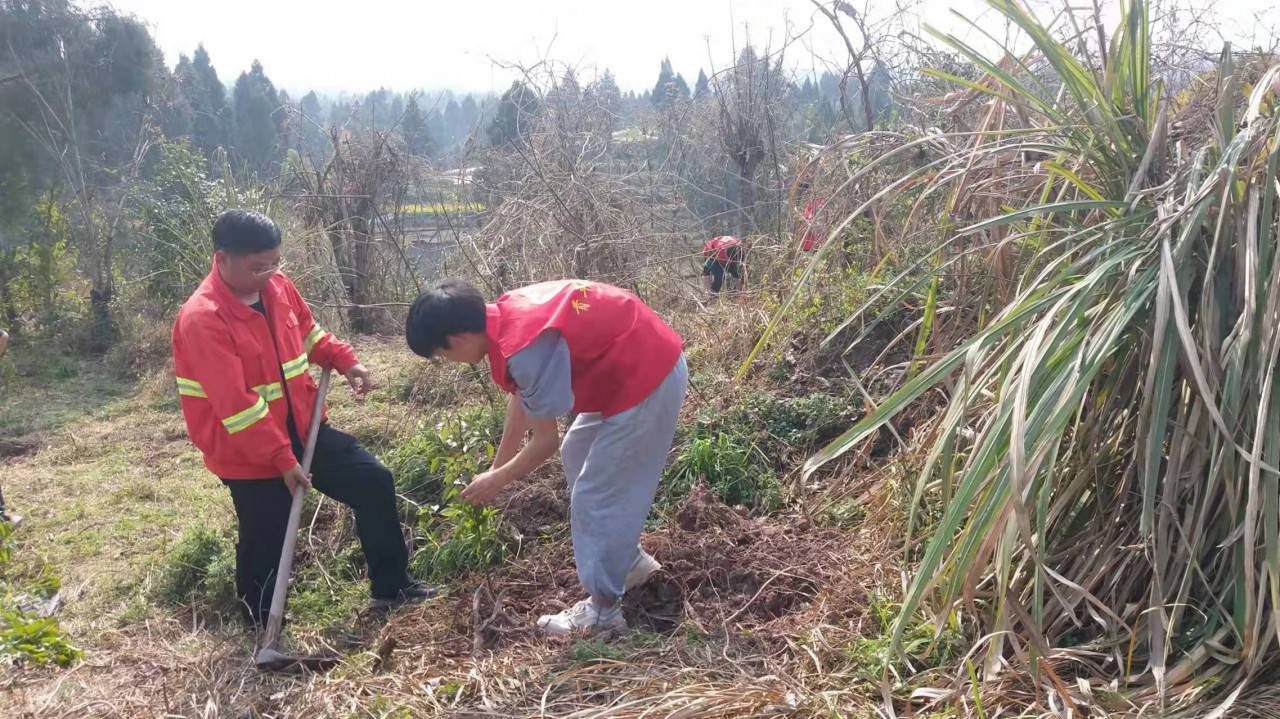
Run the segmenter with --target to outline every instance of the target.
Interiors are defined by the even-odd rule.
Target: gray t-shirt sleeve
[[[574,404],[574,397],[571,383],[570,358],[567,344],[559,332],[555,330],[548,330],[539,335],[529,346],[510,357],[507,363],[507,370],[519,390],[523,406],[530,416],[543,419],[556,418],[569,414]]]

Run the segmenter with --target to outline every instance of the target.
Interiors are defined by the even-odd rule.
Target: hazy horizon
[[[544,58],[576,68],[585,82],[609,69],[624,92],[651,89],[665,56],[692,86],[698,72],[727,65],[749,35],[755,45],[777,48],[785,38],[793,38],[788,54],[792,70],[823,71],[821,58],[845,58],[844,42],[809,0],[654,0],[648,4],[591,2],[580,0],[492,0],[476,13],[474,5],[404,0],[370,0],[360,5],[361,18],[353,18],[349,4],[333,2],[223,0],[218,4],[147,0],[117,0],[111,5],[146,22],[170,67],[202,43],[224,83],[230,84],[257,59],[275,84],[296,97],[312,90],[328,95],[360,95],[382,87],[399,92],[414,90],[501,94],[520,73],[501,64],[533,64]],[[976,20],[990,10],[982,0],[922,0],[920,15],[928,22],[984,46],[992,44],[949,12],[953,8]],[[1247,17],[1263,10],[1269,0],[1244,0],[1232,6],[1240,27],[1224,27],[1228,35],[1244,40],[1259,28]]]

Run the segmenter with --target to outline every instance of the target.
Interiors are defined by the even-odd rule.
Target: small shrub
[[[496,508],[471,506],[456,499],[461,485],[454,485],[446,498],[447,505],[437,511],[425,511],[418,522],[425,544],[413,558],[411,569],[415,576],[432,581],[442,581],[468,572],[498,565],[505,559],[511,540],[510,534],[502,524],[500,512]]]
[[[496,406],[487,405],[464,409],[425,431],[420,431],[390,455],[389,465],[396,476],[400,492],[419,505],[416,523],[422,545],[411,561],[411,572],[427,581],[441,581],[472,571],[497,565],[505,559],[511,536],[502,524],[500,512],[493,508],[474,507],[458,501],[458,494],[470,479],[490,465],[501,433],[504,417]]]
[[[745,506],[758,513],[768,513],[781,507],[781,489],[776,476],[770,467],[767,459],[754,443],[740,434],[724,431],[708,431],[698,428],[682,448],[674,461],[668,466],[665,477],[666,485],[661,501],[664,509],[672,508],[684,499],[700,479],[704,480],[725,504]]]
[[[170,604],[183,604],[201,600],[209,606],[219,610],[231,607],[236,603],[234,585],[235,551],[229,540],[205,527],[201,526],[186,531],[167,558],[158,588],[159,598]]]
[[[878,634],[855,640],[848,648],[847,655],[853,662],[856,674],[865,681],[878,682],[887,671],[898,677],[928,668],[944,666],[958,658],[962,652],[960,633],[954,618],[939,631],[932,623],[922,620],[914,623],[903,633],[902,652],[906,658],[906,662],[893,648],[893,625],[901,606],[879,593],[872,595],[869,613],[879,627]]]
[[[80,649],[72,645],[53,618],[42,618],[37,615],[17,610],[5,610],[0,615],[0,657],[19,664],[69,666],[79,659],[82,653]]]
[[[490,463],[501,433],[504,417],[493,405],[462,409],[457,415],[442,420],[432,428],[417,431],[406,441],[387,455],[387,464],[395,476],[399,493],[420,505],[441,504],[446,486],[461,479],[468,479]]]

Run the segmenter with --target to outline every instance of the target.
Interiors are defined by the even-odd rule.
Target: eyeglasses
[[[269,276],[283,270],[286,265],[285,260],[281,258],[268,267],[263,269],[249,268],[249,272],[256,276]]]

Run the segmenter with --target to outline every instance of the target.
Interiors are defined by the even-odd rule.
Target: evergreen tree
[[[654,106],[664,108],[670,104],[673,86],[676,78],[669,58],[664,58],[661,64],[659,76],[649,97]]]
[[[239,76],[233,89],[233,99],[235,126],[235,148],[239,157],[247,163],[251,169],[261,172],[268,171],[279,154],[284,115],[277,91],[265,73],[260,62],[255,59],[250,71]]]
[[[175,72],[179,85],[192,110],[192,141],[208,159],[212,159],[215,149],[231,145],[232,116],[227,100],[226,89],[220,80],[207,52],[202,44],[197,46],[190,62],[184,64],[181,57]]]
[[[497,112],[488,129],[488,133],[491,144],[499,146],[514,142],[524,137],[541,108],[541,103],[536,93],[521,81],[516,80],[504,94],[500,100]]]
[[[463,128],[464,126],[463,140],[471,136],[481,119],[481,108],[472,95],[467,95],[464,99],[461,105]]]
[[[429,154],[436,157],[444,151],[448,132],[442,112],[438,109],[434,109],[427,116],[427,141]]]
[[[323,109],[318,96],[315,92],[311,91],[303,97],[299,104],[300,121],[298,133],[299,139],[305,152],[318,162],[323,158],[327,157],[331,148],[324,129]]]
[[[693,95],[693,99],[702,99],[711,95],[711,89],[709,83],[709,79],[705,73],[700,68]]]
[[[352,109],[350,103],[336,102],[330,107],[329,113],[329,117],[327,125],[334,128],[343,128],[348,122],[352,113]]]
[[[405,102],[403,97],[399,93],[395,93],[392,98],[389,109],[389,123],[395,123],[400,121],[405,111]]]
[[[380,88],[367,94],[363,104],[361,121],[363,125],[371,129],[385,129],[396,119],[391,116],[389,93],[385,88]]]
[[[427,123],[418,104],[416,95],[411,95],[404,111],[403,119],[400,125],[401,133],[408,151],[412,155],[426,156],[429,150]]]
[[[611,71],[606,70],[597,82],[595,91],[600,103],[601,107],[615,117],[620,117],[623,111],[623,97]],[[634,93],[630,93],[630,98],[634,101]]]
[[[839,81],[830,71],[824,71],[820,77],[818,83],[818,88],[820,93],[823,98],[833,103],[838,105],[840,96]]]
[[[681,74],[677,74],[671,87],[674,89],[675,96],[685,100],[689,99],[691,95],[689,86]]]
[[[813,104],[818,98],[818,91],[811,78],[806,77],[803,84],[800,89],[799,94],[800,101],[805,104]]]
[[[449,149],[457,145],[464,132],[460,105],[451,97],[445,108],[443,116],[445,135],[439,139]]]

